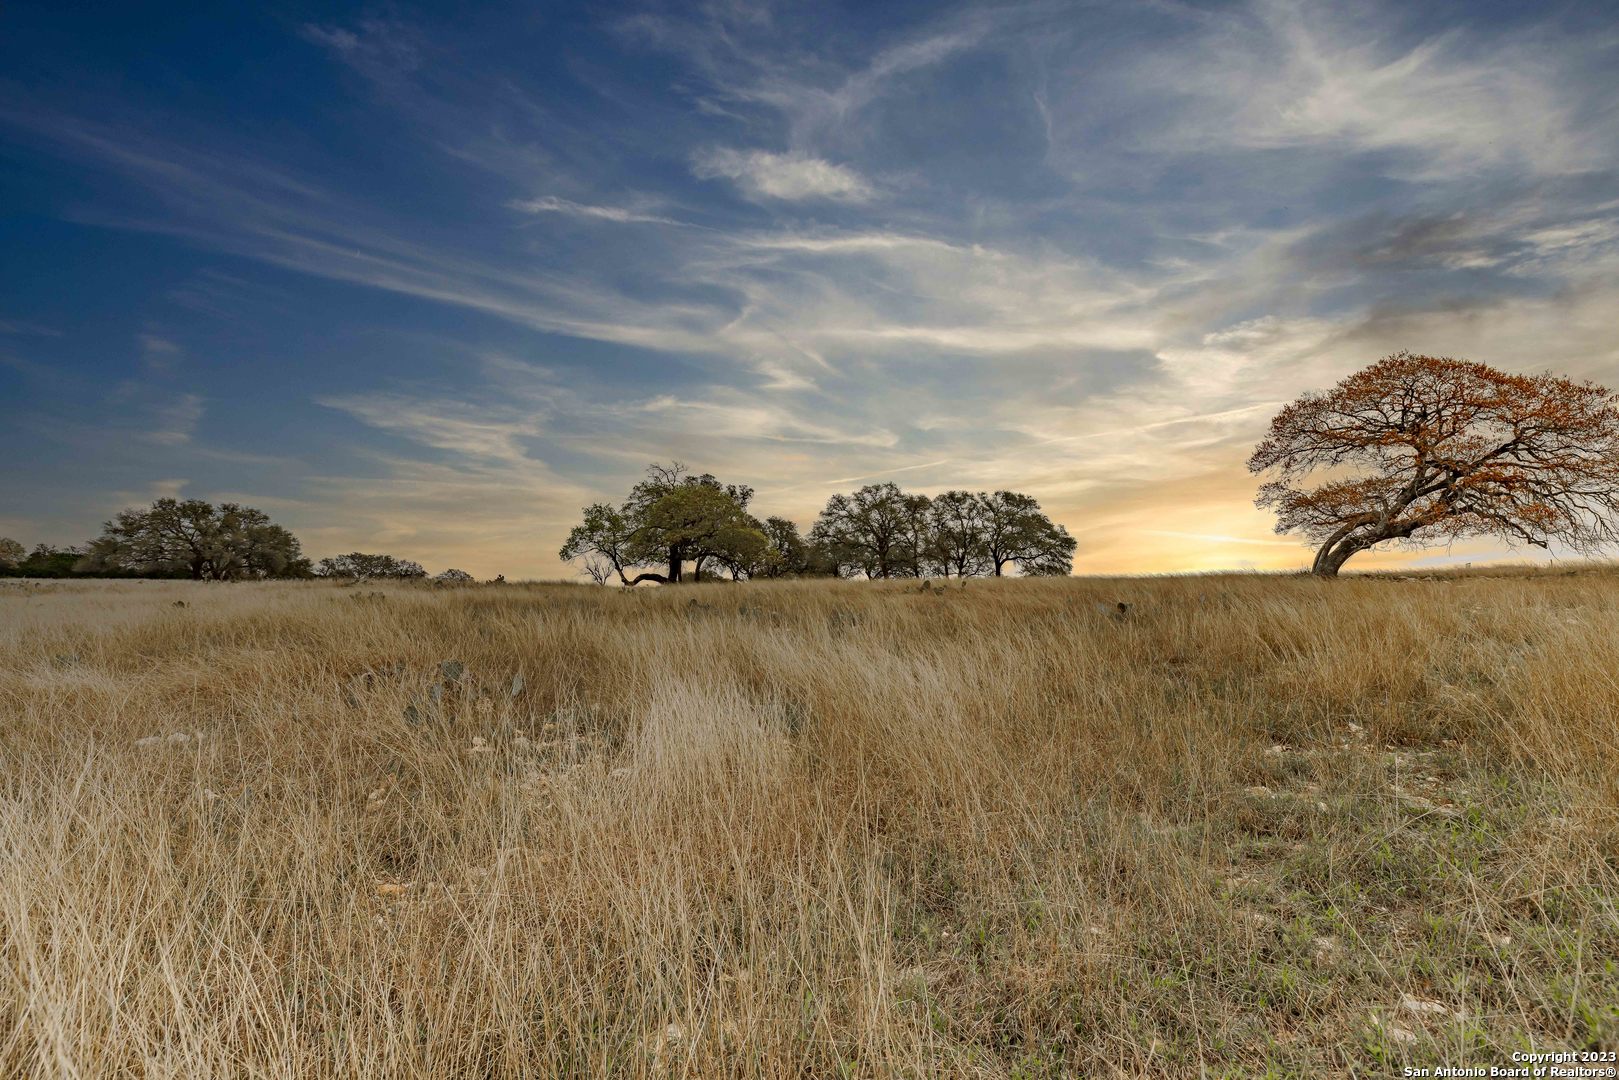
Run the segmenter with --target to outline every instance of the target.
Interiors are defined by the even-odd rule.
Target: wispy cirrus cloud
[[[418,69],[423,63],[421,38],[405,23],[393,18],[367,17],[352,25],[306,23],[301,28],[301,35],[313,44],[328,50],[344,63],[371,79],[383,82],[394,82]]]
[[[198,424],[206,411],[205,400],[201,395],[186,393],[157,407],[155,411],[156,425],[144,435],[147,440],[166,446],[180,446],[191,442]]]
[[[148,372],[158,376],[172,374],[184,353],[183,348],[171,339],[155,333],[147,332],[139,335],[137,339],[143,361]]]
[[[682,225],[683,223],[671,218],[621,207],[580,203],[554,196],[542,196],[531,199],[514,201],[510,204],[513,209],[532,214],[557,214],[624,224],[638,224]]]
[[[49,337],[61,337],[61,331],[24,320],[0,319],[0,334],[7,335]]]
[[[1390,153],[1390,172],[1418,180],[1443,180],[1488,169],[1507,168],[1542,175],[1576,172],[1613,163],[1614,149],[1582,138],[1579,102],[1570,95],[1568,41],[1518,33],[1485,40],[1457,29],[1412,40],[1390,39],[1377,20],[1362,21],[1326,4],[1260,3],[1219,17],[1196,49],[1176,50],[1138,72],[1145,79],[1170,75],[1191,106],[1160,133],[1170,144],[1204,149],[1243,146],[1259,149],[1324,148],[1335,156],[1349,152]],[[1224,121],[1218,130],[1206,125],[1217,116]]]
[[[864,202],[874,195],[873,187],[849,167],[807,155],[756,150],[740,151],[729,147],[700,151],[693,159],[693,173],[701,179],[725,178],[733,181],[750,196],[789,201],[821,199],[849,202]]]

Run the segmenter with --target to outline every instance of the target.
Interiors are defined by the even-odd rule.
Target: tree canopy
[[[145,510],[127,509],[105,524],[102,536],[91,543],[82,565],[85,570],[110,570],[171,575],[182,572],[194,580],[219,580],[307,575],[309,567],[296,538],[261,511],[229,502],[216,507],[207,501],[162,498]]]
[[[852,493],[832,496],[810,532],[811,540],[822,547],[841,574],[863,574],[871,578],[921,576],[926,534],[924,526],[930,501],[924,496],[906,494],[892,482],[867,485]]]
[[[86,549],[74,546],[60,547],[39,543],[30,552],[14,541],[15,548],[0,545],[0,577],[48,578],[89,577],[102,578],[122,578],[146,576],[176,577],[181,575],[171,573],[145,574],[130,570],[86,566]]]
[[[385,554],[352,553],[321,559],[314,569],[315,576],[360,581],[378,579],[411,580],[425,577],[425,570],[419,563]]]
[[[942,576],[971,577],[987,573],[1002,577],[1010,564],[1029,577],[1070,573],[1076,544],[1063,527],[1052,522],[1032,496],[1006,491],[987,492],[947,491],[933,498],[904,492],[892,483],[868,485],[849,495],[833,495],[811,532],[812,541],[822,546],[842,573],[864,575],[872,578]]]
[[[754,491],[745,485],[722,484],[710,474],[695,475],[677,465],[653,465],[620,506],[602,503],[587,506],[560,553],[564,559],[580,561],[583,571],[598,583],[682,582],[686,563],[693,564],[693,578],[718,575],[734,579],[821,575],[864,576],[871,578],[1001,575],[1010,564],[1026,575],[1069,573],[1076,544],[1062,527],[1051,522],[1032,497],[1012,492],[948,491],[936,497],[906,492],[893,483],[869,484],[851,493],[833,495],[806,537],[791,520],[776,515],[761,521],[748,512]]]
[[[988,494],[979,493],[976,497],[982,508],[984,549],[994,576],[1002,576],[1006,565],[1013,564],[1026,576],[1062,576],[1070,573],[1077,544],[1063,526],[1054,523],[1044,513],[1035,499],[1028,495],[1002,490]]]
[[[1418,543],[1482,535],[1545,548],[1555,540],[1584,551],[1619,538],[1619,397],[1603,387],[1549,375],[1511,375],[1480,363],[1401,352],[1348,377],[1324,394],[1307,394],[1281,410],[1248,463],[1251,473],[1275,475],[1260,488],[1257,504],[1277,512],[1277,533],[1300,533],[1318,546],[1313,572],[1332,576],[1355,554],[1385,542]],[[1311,487],[1303,481],[1317,472],[1323,476]]]
[[[746,511],[754,491],[745,485],[724,485],[710,474],[692,475],[680,462],[666,466],[654,463],[619,508],[601,502],[584,508],[582,523],[573,529],[559,553],[564,560],[584,560],[588,572],[601,581],[616,576],[622,584],[633,585],[645,581],[675,583],[683,580],[685,563],[692,562],[694,577],[701,578],[705,565],[720,567],[734,578],[747,577],[765,558],[771,544],[764,525]]]
[[[805,539],[794,522],[784,517],[772,516],[763,520],[767,544],[764,554],[750,576],[767,578],[817,576],[832,574],[833,569],[825,557],[825,553]]]
[[[990,565],[989,553],[985,542],[988,523],[983,500],[972,492],[951,489],[931,499],[929,514],[931,533],[929,555],[932,563],[943,575],[963,578],[987,573]]]

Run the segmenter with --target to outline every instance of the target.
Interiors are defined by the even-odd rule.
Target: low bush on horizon
[[[87,582],[0,588],[0,1076],[1382,1076],[1413,1066],[1507,1064],[1512,1051],[1619,1048],[1619,728],[1619,572],[1579,573],[1458,574],[1429,580],[1260,576],[864,583],[797,581],[629,590],[547,586],[431,590],[404,584]]]

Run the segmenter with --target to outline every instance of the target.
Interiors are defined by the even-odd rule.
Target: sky
[[[1033,494],[1079,541],[1075,572],[1101,574],[1307,567],[1306,545],[1274,534],[1244,464],[1276,408],[1401,348],[1619,384],[1619,15],[1613,3],[1366,2],[868,3],[68,5],[11,1],[0,7],[0,533],[27,543],[84,543],[116,510],[168,495],[247,502],[293,529],[313,557],[361,549],[513,578],[571,576],[555,553],[584,503],[621,498],[649,462],[675,460],[758,489],[753,509],[809,524],[831,494],[882,480],[920,491],[1011,488]],[[1482,540],[1426,552],[1362,555],[1364,567],[1490,559],[1509,553]]]

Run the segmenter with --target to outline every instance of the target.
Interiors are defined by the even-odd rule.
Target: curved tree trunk
[[[1336,576],[1344,563],[1352,556],[1386,541],[1407,539],[1427,524],[1424,520],[1380,524],[1375,530],[1356,534],[1348,527],[1326,541],[1319,550],[1312,566],[1312,574],[1328,577]]]
[[[1350,548],[1345,543],[1323,545],[1316,555],[1312,567],[1312,574],[1325,577],[1337,576],[1343,564],[1357,549]]]
[[[1360,536],[1348,536],[1324,544],[1318,552],[1312,567],[1312,573],[1318,576],[1329,577],[1337,576],[1344,563],[1354,555],[1392,537],[1379,535],[1374,537]]]

